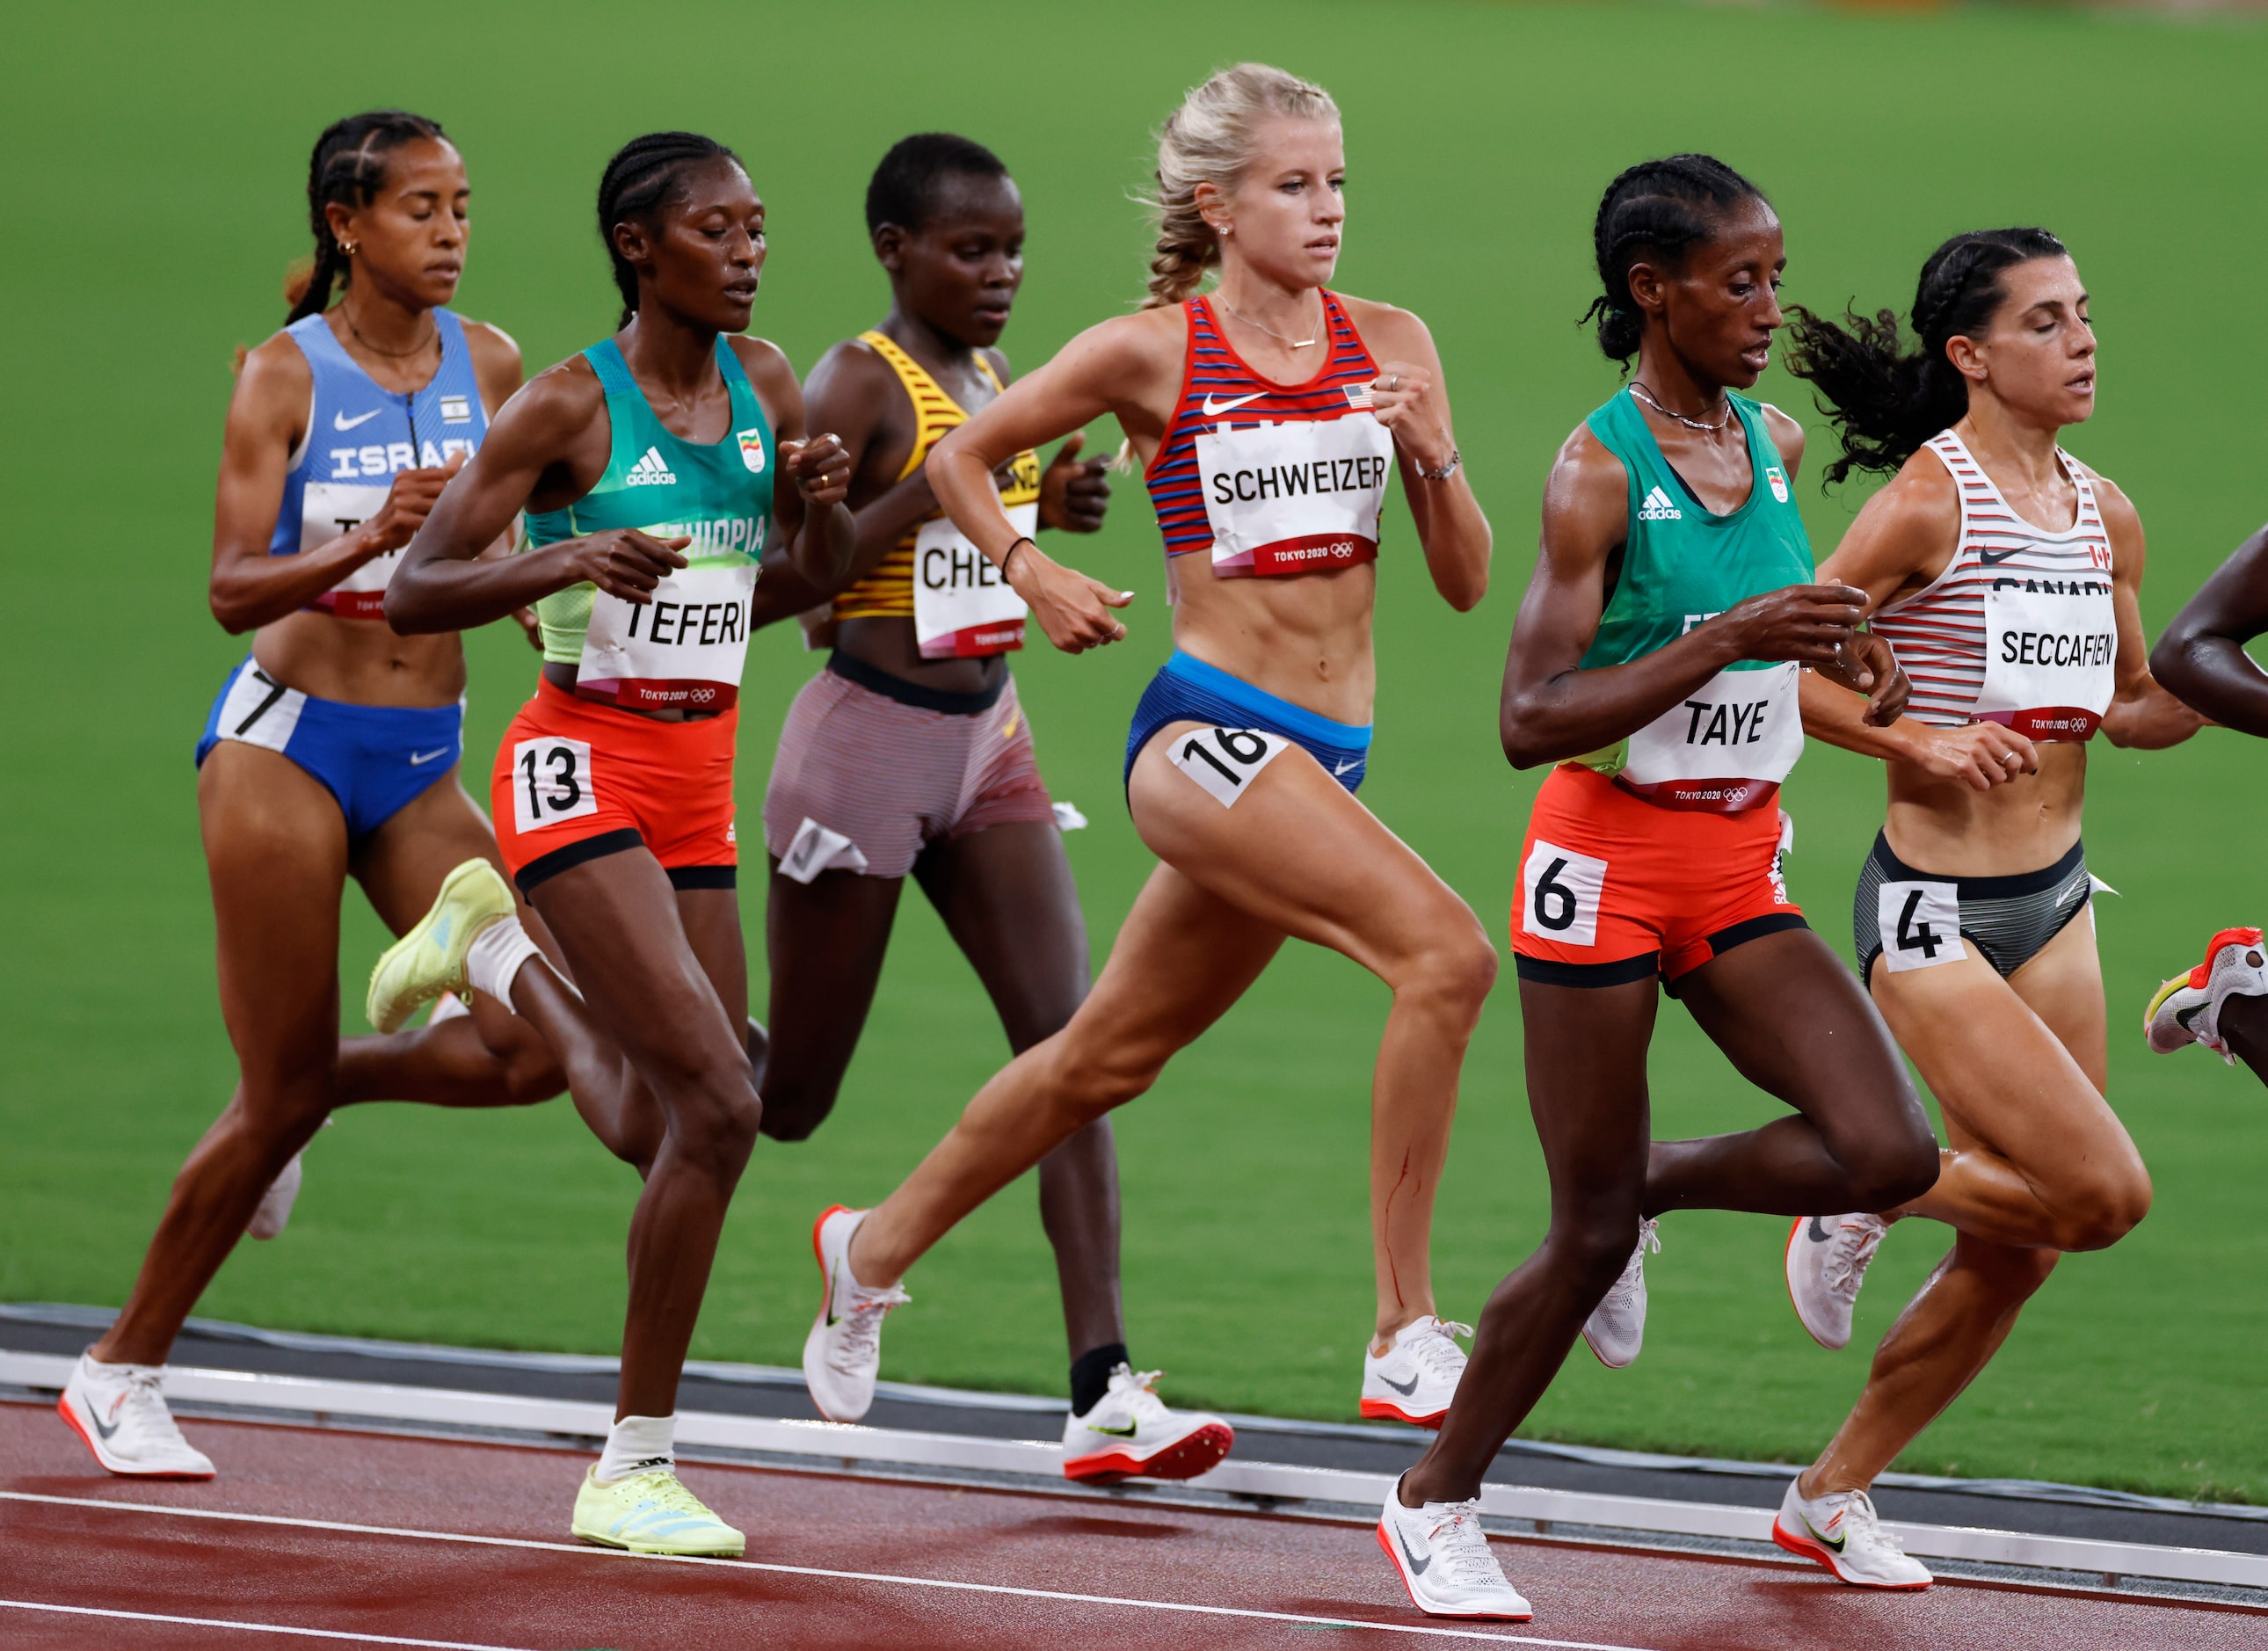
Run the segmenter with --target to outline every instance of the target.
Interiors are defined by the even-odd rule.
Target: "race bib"
[[[931,659],[985,657],[1022,648],[1027,608],[992,563],[946,518],[923,524],[917,533],[912,578],[917,636],[922,657]],[[1018,534],[1028,537],[1037,529],[1037,501],[1007,507],[1006,514]]]
[[[1274,576],[1323,571],[1374,561],[1393,446],[1391,434],[1367,412],[1356,412],[1331,420],[1201,430],[1194,442],[1208,520],[1213,534],[1212,564],[1219,574]]]
[[[1690,695],[1631,735],[1616,782],[1657,807],[1736,814],[1771,800],[1801,754],[1803,739],[1798,694],[1800,667],[1790,661],[1753,669],[1720,671]]]
[[[513,748],[515,831],[527,833],[597,813],[598,804],[591,748],[587,742],[552,735],[515,742]]]
[[[750,607],[758,569],[753,562],[679,570],[659,582],[644,604],[634,604],[603,592],[594,592],[577,681],[577,693],[638,710],[669,708],[718,711],[735,704],[745,663]]]
[[[1169,749],[1170,761],[1224,807],[1232,807],[1248,791],[1250,781],[1291,744],[1280,736],[1258,730],[1207,727],[1196,729],[1175,737]]]
[[[1878,891],[1878,919],[1882,960],[1894,973],[1962,961],[1965,954],[1961,937],[1957,884],[1945,881],[1897,881],[1882,883]]]
[[[1564,945],[1588,947],[1596,944],[1596,930],[1608,861],[1567,850],[1539,839],[1535,843],[1521,871],[1521,928],[1524,932]]]
[[[386,505],[389,486],[309,481],[304,489],[299,546],[301,552],[315,549],[350,531],[375,515]],[[401,560],[401,547],[365,562],[309,605],[341,618],[382,621],[384,590]]]
[[[2001,578],[1984,595],[1986,671],[1974,711],[1975,719],[2001,723],[2035,741],[2084,741],[2092,736],[2116,693],[2117,629],[2110,573],[2106,571],[2071,579],[2044,579],[2033,575]]]
[[[219,739],[238,741],[280,753],[285,751],[306,702],[306,695],[275,682],[256,663],[248,660],[236,672],[222,700],[215,725]]]
[[[870,862],[850,837],[825,827],[808,816],[803,818],[785,853],[779,858],[778,871],[785,877],[808,886],[821,872],[836,869],[856,872],[865,872]]]

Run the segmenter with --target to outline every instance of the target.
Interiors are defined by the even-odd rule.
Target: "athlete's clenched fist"
[[[836,435],[825,432],[805,439],[782,442],[778,448],[780,458],[806,503],[824,509],[843,502],[847,494],[853,467],[849,453]]]

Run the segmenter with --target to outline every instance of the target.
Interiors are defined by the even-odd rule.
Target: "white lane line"
[[[107,1618],[227,1629],[237,1631],[402,1647],[437,1648],[440,1651],[519,1651],[522,1648],[463,1642],[391,1636],[339,1630],[125,1610],[4,1599],[0,1599],[0,1608]]]
[[[1550,1651],[1644,1651],[1647,1648],[1467,1629],[1388,1623],[1167,1601],[1102,1596],[949,1580],[692,1556],[634,1555],[591,1544],[375,1526],[310,1519],[0,1490],[0,1500],[259,1524],[284,1528],[623,1559],[637,1559],[832,1580],[930,1588],[1066,1603],[1089,1603],[1219,1617],[1544,1647]]]

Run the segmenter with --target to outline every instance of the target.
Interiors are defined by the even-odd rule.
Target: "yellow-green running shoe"
[[[467,974],[467,954],[478,934],[515,913],[511,890],[487,859],[473,858],[457,866],[446,876],[433,905],[411,930],[382,954],[372,971],[366,1004],[367,1019],[381,1033],[396,1031],[421,1005],[452,991],[468,1003],[472,997]]]
[[[722,1522],[682,1485],[672,1469],[656,1468],[631,1474],[608,1485],[595,1480],[595,1463],[587,1471],[576,1500],[571,1534],[584,1541],[644,1554],[739,1558],[745,1552],[745,1534]]]

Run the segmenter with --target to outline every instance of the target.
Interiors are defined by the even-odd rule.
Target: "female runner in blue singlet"
[[[1135,827],[1160,859],[1092,991],[1067,1027],[1005,1068],[905,1184],[872,1212],[829,1212],[817,1233],[827,1301],[806,1345],[805,1371],[823,1414],[858,1414],[878,1369],[880,1320],[906,1270],[961,1218],[1088,1122],[1146,1090],[1169,1059],[1238,1001],[1288,937],[1329,947],[1373,971],[1394,992],[1374,1074],[1371,1181],[1377,1311],[1362,1383],[1362,1411],[1426,1425],[1445,1411],[1464,1359],[1434,1307],[1429,1263],[1430,1221],[1467,1045],[1497,971],[1494,950],[1468,905],[1353,796],[1366,765],[1375,676],[1370,632],[1388,467],[1398,469],[1433,586],[1460,612],[1485,592],[1490,528],[1459,468],[1439,359],[1425,325],[1408,312],[1326,291],[1341,246],[1344,150],[1337,110],[1325,92],[1279,70],[1249,63],[1221,72],[1192,92],[1162,131],[1158,175],[1160,232],[1145,309],[1091,328],[941,441],[928,472],[955,525],[1002,571],[1057,647],[1078,652],[1126,636],[1115,613],[1132,598],[1050,560],[1002,512],[991,471],[1015,454],[1114,415],[1142,459],[1167,543],[1176,651],[1140,701],[1127,749],[1126,791]],[[1195,298],[1201,276],[1218,265],[1218,288]]]
[[[221,1007],[241,1066],[238,1090],[180,1171],[125,1310],[78,1365],[59,1408],[107,1469],[127,1476],[209,1477],[213,1464],[183,1440],[163,1404],[160,1367],[183,1321],[280,1177],[296,1182],[297,1154],[337,1104],[383,1098],[475,1107],[546,1100],[591,1050],[566,1032],[550,1044],[498,1004],[394,1036],[339,1039],[338,908],[350,875],[398,934],[426,910],[448,869],[470,857],[497,857],[489,822],[457,780],[466,671],[458,636],[397,637],[379,609],[387,579],[449,475],[481,445],[490,415],[520,384],[520,355],[507,335],[447,311],[466,257],[468,190],[462,157],[432,121],[385,110],[335,122],[314,146],[308,189],[316,258],[285,328],[246,357],[228,415],[218,493],[210,603],[230,633],[255,632],[251,654],[228,675],[197,745],[199,810],[215,907]],[[531,992],[563,992],[556,979],[530,970]]]

